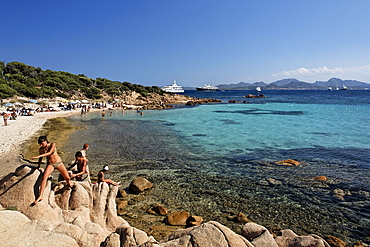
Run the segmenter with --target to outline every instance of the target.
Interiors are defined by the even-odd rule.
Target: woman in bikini
[[[41,136],[38,138],[38,142],[40,145],[39,151],[40,155],[32,157],[31,159],[39,159],[38,164],[38,168],[39,170],[43,157],[46,157],[47,161],[47,165],[44,172],[40,187],[40,192],[39,197],[30,205],[34,205],[42,200],[44,191],[46,187],[47,180],[54,169],[57,169],[64,178],[69,186],[72,187],[73,185],[70,180],[69,175],[65,167],[56,151],[56,144],[48,141],[46,136]]]

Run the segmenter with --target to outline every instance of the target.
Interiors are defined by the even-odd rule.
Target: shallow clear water
[[[133,111],[114,110],[112,116],[101,117],[98,112],[70,118],[73,123],[86,128],[75,132],[67,143],[71,159],[83,143],[90,143],[89,157],[91,169],[96,171],[105,163],[112,167],[111,177],[126,184],[137,175],[145,176],[156,185],[148,197],[175,210],[185,210],[209,220],[216,220],[237,231],[240,227],[226,218],[241,211],[254,221],[273,230],[289,228],[301,234],[314,233],[324,235],[333,235],[348,241],[359,239],[369,242],[370,230],[370,167],[369,161],[370,137],[368,124],[370,119],[370,91],[265,91],[266,98],[248,99],[244,98],[250,91],[203,92],[189,91],[185,94],[201,98],[218,98],[225,102],[220,104],[211,104],[160,111],[156,110],[148,111],[142,116]],[[276,166],[275,161],[294,158],[303,164],[298,167]],[[321,175],[329,177],[327,182],[316,181],[312,178]],[[240,101],[247,100],[249,104],[228,104],[229,99]],[[342,198],[337,196],[338,190],[343,194]]]

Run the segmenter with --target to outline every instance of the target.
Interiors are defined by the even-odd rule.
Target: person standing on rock
[[[37,199],[30,205],[33,206],[43,199],[44,191],[46,187],[47,180],[54,169],[57,169],[64,178],[69,186],[73,188],[73,184],[70,180],[70,177],[56,150],[56,144],[48,141],[46,136],[41,136],[37,139],[40,146],[39,151],[40,155],[32,157],[31,159],[38,159],[38,168],[39,170],[43,157],[46,157],[47,161],[47,165],[44,171],[40,187],[39,195]]]
[[[83,144],[83,149],[79,151],[82,153],[83,158],[84,158],[88,159],[86,157],[86,153],[89,148],[89,144]]]

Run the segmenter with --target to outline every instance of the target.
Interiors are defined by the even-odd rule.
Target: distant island
[[[343,86],[345,86],[350,90],[365,90],[370,89],[370,84],[354,80],[344,80],[337,78],[332,78],[327,81],[317,81],[314,83],[310,83],[302,81],[292,78],[288,78],[272,82],[268,84],[264,82],[256,82],[252,83],[240,82],[236,84],[220,84],[216,86],[221,90],[255,90],[258,85],[263,90],[290,90],[288,89],[295,90],[299,89],[302,90],[326,90],[329,86],[333,89],[331,90],[342,89]],[[195,88],[189,88],[183,87],[187,90],[195,90]]]

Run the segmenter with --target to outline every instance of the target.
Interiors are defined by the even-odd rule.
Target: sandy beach
[[[67,111],[47,112],[37,113],[33,116],[18,116],[16,120],[8,120],[8,126],[4,126],[3,120],[1,118],[0,133],[0,157],[1,161],[0,168],[0,178],[7,174],[13,172],[21,164],[18,162],[21,158],[19,154],[20,152],[21,144],[34,135],[37,131],[41,129],[47,120],[50,119],[60,117],[67,117],[73,115],[80,114],[81,111],[78,109],[76,110]]]

